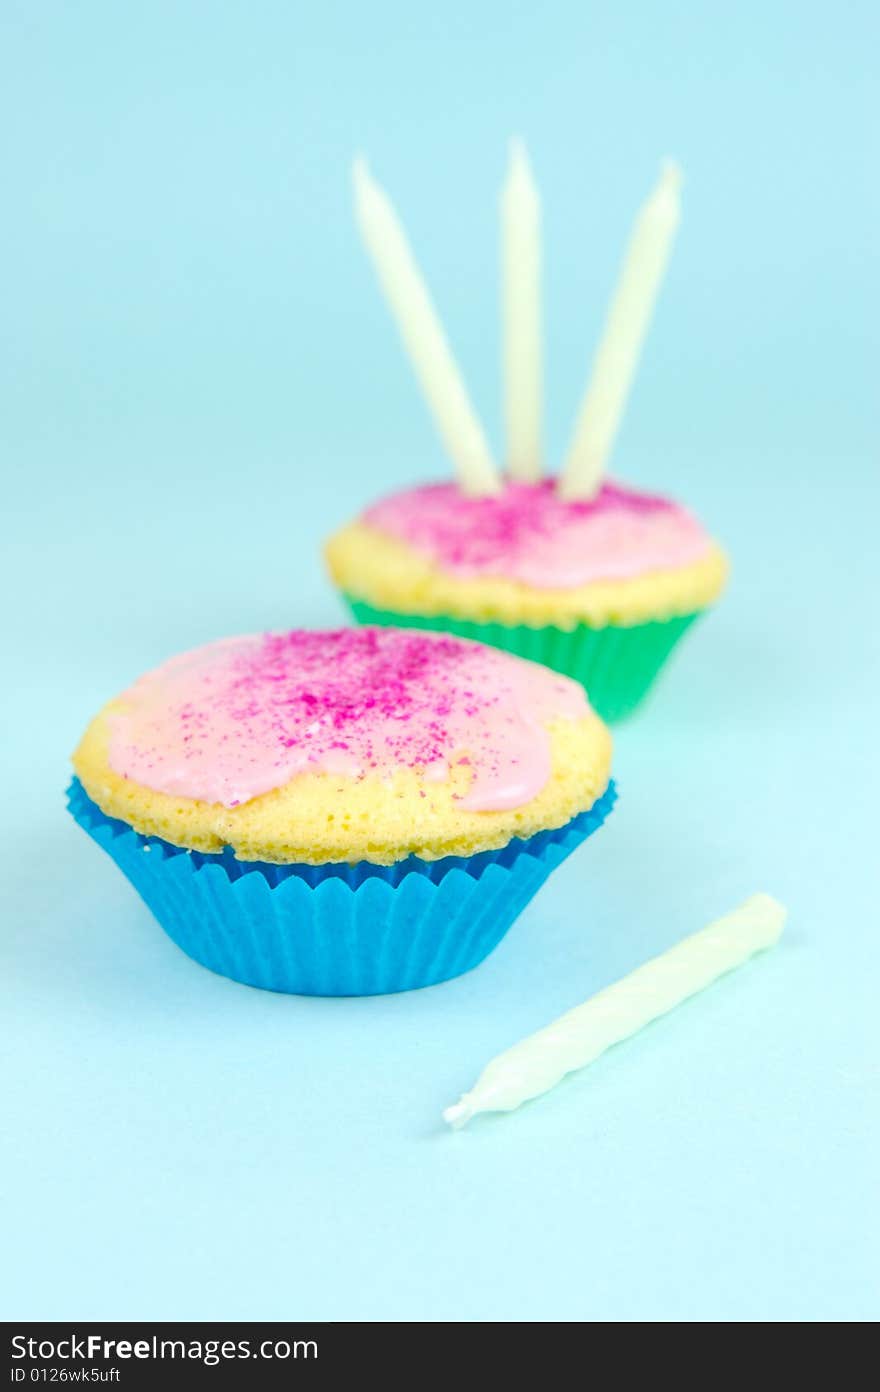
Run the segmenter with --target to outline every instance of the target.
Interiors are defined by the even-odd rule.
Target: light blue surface
[[[4,689],[2,1030],[4,1247],[0,1309],[7,1318],[265,1317],[652,1320],[838,1320],[878,1316],[876,1161],[878,1157],[876,567],[877,179],[868,176],[880,23],[874,4],[547,4],[527,17],[508,4],[454,5],[417,18],[412,5],[7,3],[2,12],[0,127],[4,133],[0,451],[4,468],[4,616],[12,681]],[[683,645],[650,705],[618,738],[619,805],[608,826],[559,870],[491,959],[470,976],[423,993],[358,1001],[281,998],[210,976],[173,948],[113,866],[64,814],[67,757],[89,715],[114,691],[170,653],[228,632],[343,619],[317,561],[317,539],[382,488],[446,469],[352,230],[346,162],[363,147],[404,211],[479,404],[498,439],[495,208],[507,134],[527,136],[546,202],[550,457],[563,449],[626,228],[664,153],[687,168],[686,220],[616,461],[622,477],[683,496],[730,546],[736,569],[729,596]],[[445,1135],[438,1117],[494,1053],[761,887],[792,907],[783,945],[519,1114]]]

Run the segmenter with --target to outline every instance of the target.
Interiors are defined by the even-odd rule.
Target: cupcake
[[[222,640],[177,657],[145,675],[92,719],[73,758],[76,776],[68,793],[71,814],[124,871],[170,937],[193,959],[232,979],[269,989],[322,996],[376,994],[429,985],[469,971],[491,951],[555,866],[601,825],[615,798],[610,780],[610,736],[577,684],[539,665],[454,636],[372,627],[328,632],[297,631]]]
[[[606,470],[679,219],[680,171],[668,162],[636,221],[566,458],[557,478],[544,475],[541,444],[540,211],[538,196],[522,146],[514,143],[502,206],[506,466],[497,468],[400,222],[389,200],[361,161],[355,166],[355,207],[360,230],[428,404],[455,468],[456,481],[412,487],[378,501],[332,537],[325,550],[331,576],[360,622],[447,630],[545,663],[585,684],[592,706],[607,720],[618,720],[635,710],[680,638],[719,596],[728,570],[723,551],[688,511],[666,498],[609,481]]]
[[[552,666],[585,685],[594,710],[610,722],[626,716],[637,706],[680,637],[719,594],[727,567],[722,551],[687,510],[666,499],[607,482],[594,499],[565,501],[551,479],[533,484],[508,481],[498,494],[469,497],[454,482],[415,487],[381,500],[331,538],[325,550],[330,573],[359,622],[447,630]]]

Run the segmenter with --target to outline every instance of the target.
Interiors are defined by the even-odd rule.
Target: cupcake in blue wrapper
[[[535,663],[452,636],[384,628],[327,632],[300,631],[223,640],[173,659],[142,678],[94,717],[76,752],[68,806],[77,821],[123,870],[171,938],[195,961],[239,981],[273,990],[320,995],[358,995],[399,991],[446,980],[474,967],[489,953],[555,866],[602,823],[613,802],[609,736],[578,684]]]

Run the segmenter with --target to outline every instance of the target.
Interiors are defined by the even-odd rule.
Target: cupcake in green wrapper
[[[718,596],[726,578],[726,557],[693,516],[672,501],[613,483],[604,476],[679,222],[681,171],[669,162],[637,216],[560,478],[542,478],[541,414],[540,201],[524,150],[514,141],[501,207],[507,472],[498,471],[405,234],[390,200],[361,160],[354,167],[355,212],[363,240],[436,424],[455,468],[456,481],[415,487],[381,500],[331,538],[325,550],[332,577],[360,622],[447,630],[539,661],[581,681],[595,709],[608,721],[625,717],[641,702],[681,635]]]
[[[551,478],[532,484],[506,481],[500,493],[474,497],[450,483],[413,488],[382,500],[332,536],[325,549],[331,576],[360,622],[445,630],[479,640],[541,662],[581,681],[594,707],[605,720],[619,720],[635,710],[683,633],[722,591],[728,567],[723,552],[689,513],[671,501],[606,482],[593,499],[565,501]]]

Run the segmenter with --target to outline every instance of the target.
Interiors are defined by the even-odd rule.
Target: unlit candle
[[[573,440],[558,484],[563,498],[592,498],[598,490],[626,405],[659,289],[666,269],[680,217],[681,170],[671,162],[665,165],[655,189],[639,211],[593,364],[592,373],[575,428]]]
[[[438,316],[399,219],[387,195],[370,174],[364,160],[356,160],[353,169],[356,217],[366,246],[428,404],[455,468],[463,491],[474,495],[499,493],[502,483],[491,457],[483,429],[473,409]]]
[[[472,1090],[443,1112],[444,1119],[456,1130],[481,1111],[511,1111],[552,1088],[569,1072],[586,1067],[610,1047],[623,1040],[761,951],[773,946],[780,938],[788,911],[777,901],[764,893],[753,895],[739,908],[692,935],[490,1061]]]
[[[511,141],[509,168],[501,199],[501,220],[504,402],[507,442],[507,470],[511,477],[522,482],[536,482],[541,476],[542,362],[540,285],[541,269],[540,200],[522,141]]]

